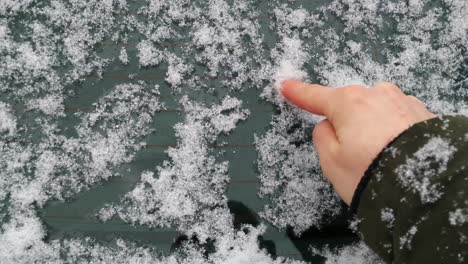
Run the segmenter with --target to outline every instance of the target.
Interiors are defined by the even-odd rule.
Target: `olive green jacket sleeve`
[[[366,172],[355,193],[351,207],[357,215],[357,224],[360,237],[379,255],[388,263],[468,263],[468,118],[461,116],[446,116],[417,124],[403,133],[385,148],[375,160]]]

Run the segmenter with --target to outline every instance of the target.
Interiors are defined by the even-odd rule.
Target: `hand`
[[[326,119],[317,124],[313,132],[313,140],[317,149],[323,173],[329,180],[343,200],[350,206],[356,188],[365,172],[372,162],[384,148],[390,142],[401,133],[416,123],[437,117],[427,110],[423,103],[415,97],[405,95],[396,85],[389,83],[381,83],[372,88],[355,85],[339,88],[332,88],[319,85],[306,84],[298,81],[284,81],[282,85],[282,93],[290,102],[299,107],[314,114],[326,116]]]

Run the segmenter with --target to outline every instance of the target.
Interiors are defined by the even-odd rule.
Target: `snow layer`
[[[178,104],[192,110],[187,113],[186,120],[176,126],[178,145],[168,150],[170,159],[156,170],[144,172],[137,187],[123,199],[123,204],[109,207],[100,214],[104,219],[115,213],[131,223],[158,226],[170,225],[187,234],[195,234],[202,239],[216,236],[215,256],[206,256],[200,246],[189,243],[179,252],[169,256],[160,256],[152,250],[119,240],[112,246],[99,244],[88,238],[45,242],[46,231],[32,206],[41,207],[48,201],[70,197],[94,185],[116,176],[119,167],[133,159],[158,111],[162,109],[157,88],[145,83],[119,83],[96,99],[96,104],[77,114],[77,125],[66,130],[60,127],[62,117],[70,117],[65,105],[87,88],[82,81],[86,78],[101,79],[110,62],[118,60],[124,64],[136,62],[146,71],[162,71],[165,81],[176,95],[198,91],[202,97],[259,88],[263,98],[278,106],[269,131],[256,136],[260,185],[259,194],[268,201],[262,216],[280,229],[290,224],[298,234],[311,226],[320,226],[324,217],[338,215],[339,199],[321,175],[316,153],[310,141],[310,131],[320,119],[286,105],[276,89],[284,79],[297,79],[335,86],[356,83],[370,85],[382,80],[393,81],[406,92],[421,98],[434,113],[468,113],[465,101],[467,94],[468,3],[464,0],[442,0],[439,5],[424,1],[332,0],[310,5],[287,1],[223,1],[155,0],[139,1],[140,7],[127,0],[41,1],[21,0],[0,2],[0,168],[2,172],[0,179],[0,259],[8,263],[114,262],[197,263],[250,262],[266,263],[293,262],[279,258],[275,260],[258,247],[257,238],[265,230],[261,227],[246,227],[250,232],[233,231],[230,214],[226,207],[227,162],[218,161],[209,152],[209,146],[218,136],[234,129],[237,122],[248,116],[233,96],[210,108],[185,99]],[[361,263],[372,258],[359,245],[327,256],[329,263]],[[432,201],[438,197],[439,189],[410,176],[423,200]],[[465,208],[449,213],[449,220],[454,224],[464,224]],[[443,156],[431,155],[443,161],[448,159],[453,151],[448,144],[434,142],[444,150]],[[121,46],[123,42],[126,46],[110,56],[109,44]],[[391,222],[391,211],[384,211],[382,217]],[[155,215],[145,214],[144,207],[155,210]],[[134,203],[135,216],[129,214]],[[184,198],[173,202],[171,196]],[[185,165],[181,158],[191,161]]]
[[[316,251],[317,254],[326,257],[325,264],[340,264],[344,263],[349,264],[382,264],[384,263],[374,252],[362,242],[348,246],[346,246],[334,251],[326,250],[320,251]]]
[[[285,111],[275,117],[272,123],[272,129],[262,136],[256,139],[257,150],[259,154],[258,163],[261,185],[259,195],[269,199],[270,203],[264,207],[263,217],[278,227],[283,228],[291,225],[295,232],[299,234],[312,226],[319,227],[325,223],[324,218],[337,215],[340,210],[339,199],[327,181],[321,174],[317,153],[310,140],[304,143],[304,136],[307,132],[307,126],[311,125],[298,116],[297,113]]]
[[[103,220],[108,219],[114,211],[123,220],[134,224],[138,223],[155,227],[173,226],[190,236],[196,235],[201,242],[205,242],[209,238],[216,238],[225,231],[227,226],[232,225],[232,220],[227,205],[227,199],[224,193],[229,178],[227,174],[228,168],[228,162],[217,162],[215,158],[209,154],[209,144],[213,144],[220,133],[228,133],[235,128],[237,122],[246,119],[249,112],[240,109],[241,101],[234,98],[226,97],[221,104],[208,108],[201,105],[189,102],[187,97],[184,97],[181,102],[187,115],[184,122],[175,125],[175,131],[178,142],[176,146],[167,150],[170,160],[164,162],[162,166],[156,167],[156,172],[149,171],[142,173],[140,181],[134,189],[125,196],[121,205],[111,205],[100,213]]]
[[[5,133],[9,135],[9,136],[13,136],[15,134],[16,130],[16,121],[15,117],[12,112],[12,110],[9,105],[8,105],[4,103],[0,102],[0,133]]]

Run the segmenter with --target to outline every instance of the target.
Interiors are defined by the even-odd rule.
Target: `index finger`
[[[326,116],[330,118],[331,113],[332,91],[335,91],[332,88],[325,86],[313,84],[308,84],[298,81],[283,81],[281,91],[284,97],[290,102],[300,108],[314,114]]]

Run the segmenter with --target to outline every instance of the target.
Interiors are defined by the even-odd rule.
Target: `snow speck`
[[[31,100],[28,102],[28,106],[30,109],[34,109],[38,110],[47,115],[52,116],[63,116],[64,114],[64,108],[63,97],[62,97],[58,95],[48,95],[48,96],[41,98]]]
[[[139,43],[137,47],[138,51],[138,55],[139,62],[141,66],[156,66],[160,64],[163,60],[164,59],[164,55],[162,51],[158,50],[149,40],[144,40]]]
[[[407,159],[406,163],[396,168],[398,179],[402,186],[408,190],[419,195],[422,203],[432,203],[438,200],[442,194],[443,188],[440,184],[432,182],[436,177],[447,170],[447,165],[450,160],[457,149],[446,140],[439,137],[432,138],[411,157]]]
[[[360,242],[352,245],[346,246],[333,251],[328,249],[322,250],[318,250],[314,249],[312,250],[315,254],[320,255],[326,257],[325,263],[328,264],[382,264],[384,263],[367,245],[362,242]]]
[[[0,133],[6,133],[11,136],[15,134],[16,130],[16,119],[13,114],[13,111],[8,104],[7,104],[0,102]]]
[[[461,209],[459,208],[452,212],[449,212],[449,221],[451,225],[456,226],[461,226],[468,223],[468,209]]]
[[[129,62],[129,60],[126,48],[124,47],[122,47],[118,58],[119,58],[119,59],[122,64],[127,65]],[[141,62],[141,59],[140,60]]]
[[[417,232],[418,230],[416,226],[412,226],[399,240],[399,245],[400,249],[407,248],[405,249],[411,250],[413,241],[412,241],[414,236]]]
[[[383,208],[381,212],[381,220],[385,223],[387,224],[387,228],[392,229],[390,228],[394,228],[393,227],[395,220],[394,210],[390,208]]]
[[[174,55],[170,55],[168,60],[169,64],[167,73],[166,74],[166,78],[165,80],[174,88],[179,88],[187,74],[191,71],[193,67],[190,65],[185,64],[180,58]]]

